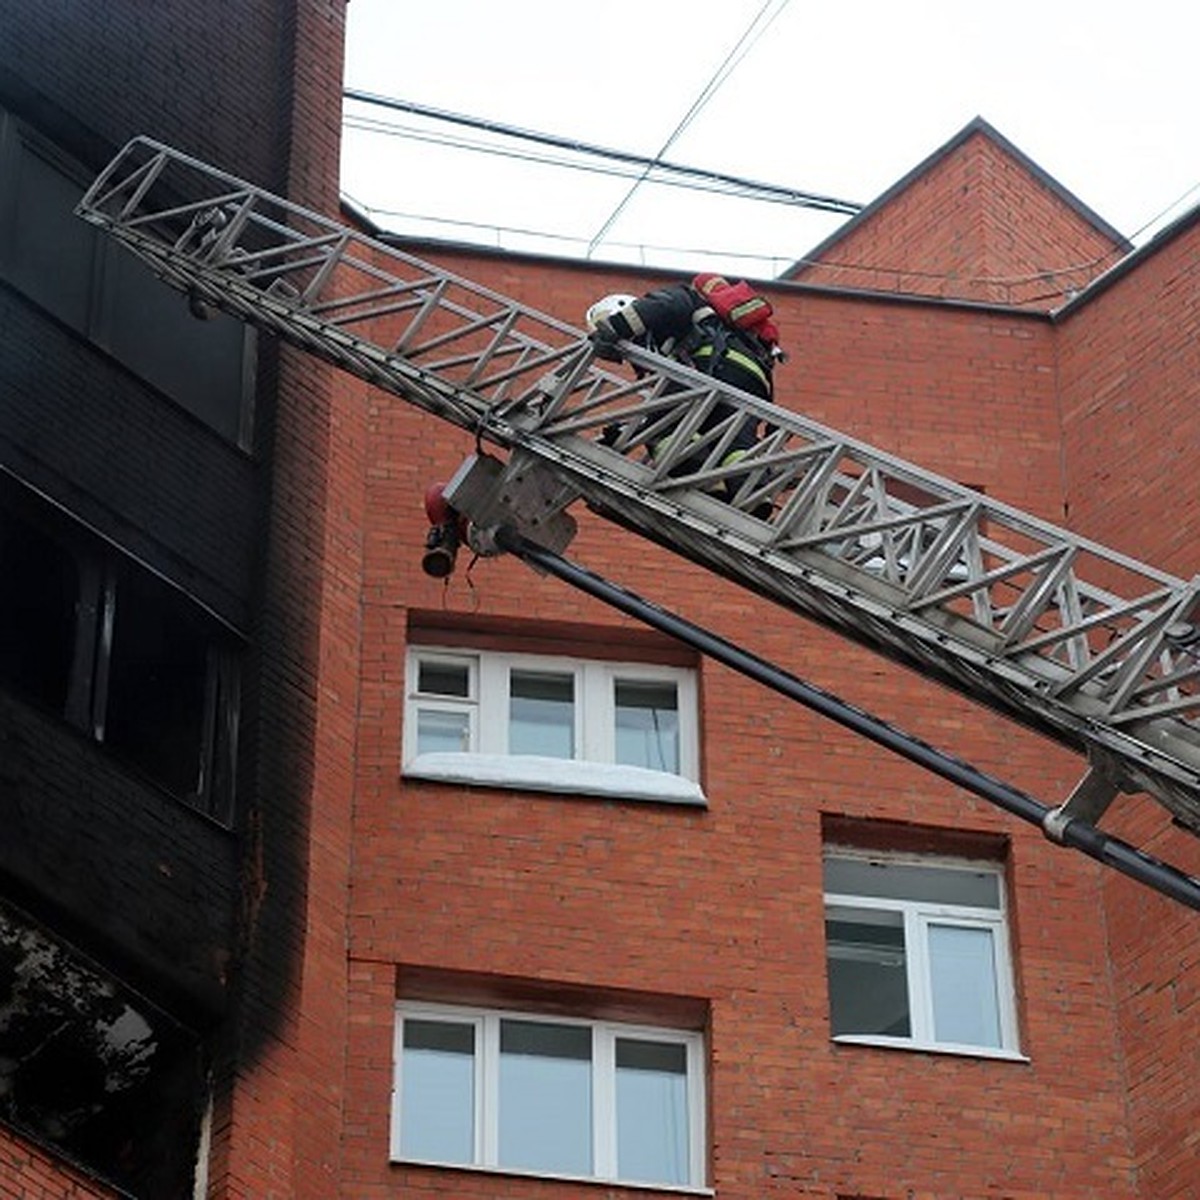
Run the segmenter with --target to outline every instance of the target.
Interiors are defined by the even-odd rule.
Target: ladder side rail
[[[256,191],[251,187],[199,162],[159,144],[153,143],[146,139],[135,139],[158,149],[162,154],[173,156],[181,162],[186,162],[198,171],[222,178],[243,190]],[[984,497],[984,502],[990,518],[995,519],[1003,515],[1016,524],[1028,527],[1030,523],[1039,524],[1026,514],[1016,510],[1010,510],[994,501]],[[346,231],[327,219],[308,212],[289,202],[276,197],[270,197],[271,201],[285,209],[303,213],[306,219],[318,225],[324,225],[341,233]],[[894,469],[898,468],[909,473],[913,473],[924,482],[935,481],[944,485],[947,481],[939,480],[899,460],[892,460],[890,465]],[[750,410],[758,409],[757,415],[774,418],[780,415],[773,406],[753,403],[758,398],[750,397],[743,393],[734,393],[750,401]],[[416,265],[419,261],[390,247],[381,247],[379,243],[373,242],[359,234],[359,241],[370,242],[373,252],[383,249],[392,256]],[[463,280],[453,281],[471,292],[492,297],[502,304],[510,304],[504,298]],[[1125,565],[1141,571],[1148,570],[1153,574],[1153,568],[1147,568],[1145,564],[1136,563],[1132,560],[1126,560]],[[571,328],[551,318],[544,318],[552,325],[557,325],[563,332],[576,333]],[[886,463],[889,457],[871,448],[867,448],[875,459]],[[653,356],[648,356],[654,359],[653,366],[660,368],[662,361]],[[628,357],[636,361],[639,355],[637,351],[632,351]],[[1101,553],[1111,557],[1112,552],[1100,547]],[[811,422],[804,422],[810,431],[813,427]],[[427,269],[427,264],[419,264]],[[543,319],[542,314],[537,315]]]
[[[957,489],[955,485],[874,449],[859,443],[857,448],[864,451],[863,460],[873,460],[890,468],[893,473],[941,486],[952,492],[966,489]],[[1016,527],[1032,530],[1053,530],[1054,528],[1019,510],[1013,509],[987,497],[981,497],[989,519],[995,520],[1004,518]],[[749,415],[756,415],[762,418],[795,420],[796,415],[779,409],[735,389],[727,389],[726,399],[736,400],[740,398],[748,402]],[[341,233],[343,227],[336,226],[326,218],[313,214],[277,197],[271,197],[273,203],[303,214],[308,220],[331,227]],[[489,296],[507,307],[511,302],[493,293],[462,280],[442,275],[443,281],[452,282],[482,296]],[[195,169],[219,176],[237,184],[242,183],[219,172],[166,147],[160,147],[164,151],[189,162]],[[654,370],[661,370],[664,361],[657,357],[632,348],[628,356],[634,362],[640,358]],[[1116,554],[1115,558],[1128,568],[1167,578],[1153,568]],[[799,420],[801,431],[810,436],[815,431],[826,437],[832,432],[805,420]],[[419,261],[381,244],[369,242],[374,251],[382,250],[393,256],[415,264]],[[577,330],[537,313],[538,318],[566,333],[578,336]],[[1114,558],[1114,552],[1094,544],[1092,549],[1105,557]],[[360,241],[370,242],[364,235],[357,235]],[[148,139],[138,139],[152,145]],[[429,269],[427,264],[421,264],[424,268]],[[700,376],[708,382],[707,377]]]

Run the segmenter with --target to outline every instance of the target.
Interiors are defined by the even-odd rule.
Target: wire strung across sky
[[[545,146],[620,165],[621,169],[588,166],[559,159],[536,159],[554,165],[630,176],[639,170],[655,177],[656,182],[727,192],[751,198],[852,216],[865,207],[860,203],[702,168],[693,167],[505,124],[484,118],[453,112],[347,87],[344,91],[345,98],[370,105],[498,135],[526,143]],[[512,158],[534,158],[531,153],[486,143],[457,140],[451,135],[435,135],[348,115],[345,124],[368,131],[439,142],[460,148]]]
[[[730,52],[654,157],[630,187],[588,244],[586,257],[590,259],[596,249],[619,218],[643,182],[652,174],[654,166],[686,130],[719,89],[752,47],[788,4],[789,0],[766,0],[763,5]],[[767,15],[774,5],[774,11]]]
[[[565,152],[557,156],[510,145],[468,139],[450,132],[439,133],[352,114],[345,116],[346,127],[524,161],[635,180],[633,186],[600,232],[586,245],[588,258],[638,186],[645,182],[728,195],[744,199],[812,209],[848,216],[857,215],[865,206],[861,203],[717,171],[667,161],[660,157],[698,112],[700,106],[750,48],[743,37],[658,155],[651,157],[446,110],[352,88],[343,89],[347,99],[378,108],[405,113],[452,127],[478,130],[519,143]],[[375,206],[347,197],[360,211],[464,227],[498,229],[494,226],[420,215]],[[1110,252],[1094,262],[1038,271],[1037,276],[1064,276],[1091,269],[1094,274],[1112,262]],[[804,258],[723,251],[728,257],[796,267],[807,264]],[[894,269],[881,265],[823,260],[820,265],[831,268],[863,269],[886,275]],[[583,247],[584,237],[571,238],[542,231],[508,229],[514,231]],[[1199,183],[1138,231],[1143,234],[1200,188]],[[679,248],[610,243],[630,249],[683,251]],[[1012,284],[1022,280],[982,278],[971,283]],[[707,247],[691,253],[710,256],[716,251]],[[929,272],[930,279],[943,277]]]

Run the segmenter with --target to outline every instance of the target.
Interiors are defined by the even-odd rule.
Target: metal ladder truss
[[[124,243],[203,312],[211,306],[240,317],[475,435],[476,443],[508,452],[477,454],[452,498],[481,529],[508,525],[539,544],[561,550],[575,527],[566,509],[577,501],[723,576],[921,672],[1086,755],[1090,767],[1057,816],[1096,823],[1118,793],[1146,791],[1195,832],[1200,825],[1200,580],[1184,581],[632,345],[622,345],[629,368],[601,363],[581,330],[449,273],[147,138],[125,146],[89,189],[77,213]],[[735,464],[722,466],[740,424],[756,422],[758,443]]]

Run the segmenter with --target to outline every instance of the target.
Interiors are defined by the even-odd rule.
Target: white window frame
[[[704,805],[706,801],[699,785],[699,721],[697,675],[693,669],[654,664],[420,645],[408,648],[403,738],[403,773],[405,777],[559,792],[610,795],[624,798]],[[574,756],[571,760],[535,755],[516,755],[508,753],[510,673],[521,670],[563,674],[574,679]],[[676,689],[679,732],[679,773],[615,764],[616,728],[615,685],[618,680],[672,683]],[[418,714],[420,710],[463,714],[467,717],[468,747],[462,752],[418,752]],[[419,669],[422,662],[465,667],[469,694],[462,698],[418,692]]]
[[[709,1195],[712,1191],[705,1186],[707,1132],[704,1037],[700,1031],[579,1019],[541,1012],[483,1009],[455,1005],[399,1001],[396,1005],[390,1135],[390,1161],[459,1168],[472,1168],[499,1173],[544,1178],[583,1179],[614,1184],[647,1186],[659,1190]],[[499,1105],[500,1023],[505,1020],[583,1027],[592,1030],[591,1093],[593,1174],[569,1175],[499,1166]],[[616,1044],[618,1040],[639,1040],[681,1045],[685,1048],[686,1076],[688,1183],[674,1184],[651,1180],[620,1179],[617,1170]],[[474,1149],[472,1162],[449,1162],[405,1156],[401,1153],[403,1118],[404,1022],[406,1018],[470,1025],[475,1029],[473,1068],[473,1115]]]
[[[995,876],[999,903],[996,908],[825,891],[825,913],[835,908],[900,914],[903,925],[911,1034],[907,1037],[844,1033],[832,1035],[834,1042],[889,1047],[939,1053],[1028,1061],[1020,1050],[1014,973],[1009,932],[1008,905],[1004,872],[1000,864],[981,860],[946,856],[867,851],[854,847],[827,845],[823,858],[851,859],[888,865],[983,871]],[[991,932],[1000,1042],[1000,1047],[941,1041],[935,1037],[928,933],[931,924]]]

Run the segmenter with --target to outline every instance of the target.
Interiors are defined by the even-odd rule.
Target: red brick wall
[[[1097,297],[1063,319],[1057,344],[1065,460],[1068,466],[1067,494],[1073,525],[1119,549],[1188,578],[1196,569],[1194,529],[1200,516],[1200,498],[1188,483],[1193,470],[1200,423],[1200,308],[1196,299],[1200,288],[1200,226],[1194,224]]]
[[[795,277],[818,284],[1047,308],[1097,274],[1097,259],[1106,267],[1113,261],[1113,241],[1064,202],[1063,197],[987,134],[976,131],[822,253],[819,264],[805,263]]]
[[[1196,531],[1200,521],[1200,495],[1194,485],[1196,448],[1200,441],[1200,226],[1195,223],[1096,299],[1063,320],[1059,333],[1059,370],[1068,494],[1072,523],[1083,532],[1187,579],[1197,572]],[[1126,1059],[1131,1127],[1145,1198],[1186,1197],[1200,1187],[1200,1146],[1195,1135],[1200,1116],[1200,924],[1194,914],[1116,878],[1106,881],[1104,907]],[[1137,844],[1200,877],[1200,839],[1171,828],[1159,806],[1147,804],[1115,813],[1115,827]]]
[[[13,1131],[0,1126],[0,1200],[117,1200],[118,1193],[69,1166],[55,1153],[46,1151],[21,1137]]]
[[[396,966],[423,966],[711,1001],[711,1181],[725,1197],[868,1195],[943,1198],[979,1195],[1130,1200],[1137,1195],[1125,1119],[1125,1081],[1099,907],[1099,869],[977,800],[713,664],[702,665],[705,811],[401,782],[399,775],[408,610],[600,623],[618,644],[628,622],[511,561],[485,561],[446,587],[419,574],[425,485],[446,476],[472,448],[470,438],[386,396],[375,396],[369,419],[362,683],[354,838],[344,1186],[364,1198],[405,1192],[491,1198],[531,1194],[528,1181],[386,1164]],[[833,1045],[829,1040],[820,881],[821,814],[849,815],[1009,837],[1025,1063],[990,1062]],[[831,424],[1050,518],[1062,512],[1052,327],[1044,319],[834,297],[794,288],[774,295],[792,362],[780,371],[781,400]],[[586,515],[571,553],[590,566],[1049,801],[1063,798],[1083,764],[956,698]],[[443,254],[451,270],[573,321],[604,291],[640,289],[654,280],[612,271]],[[592,1195],[595,1189],[555,1184],[555,1196]]]

